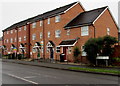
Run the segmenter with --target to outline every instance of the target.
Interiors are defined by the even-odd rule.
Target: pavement
[[[98,74],[107,75],[116,76],[120,76],[120,75],[116,74],[108,73],[94,72],[79,70],[74,70],[76,69],[72,70],[74,69],[69,69],[70,67],[74,67],[87,68],[96,69],[94,68],[101,69],[114,70],[118,70],[119,72],[119,68],[117,67],[118,68],[110,67],[111,68],[107,67],[103,67],[105,68],[99,67],[92,67],[85,65],[76,64],[64,62],[42,62],[38,60],[34,61],[28,61],[20,60],[6,59],[2,59],[3,62],[7,62],[19,64],[28,65],[42,67],[56,69],[64,70],[71,71],[80,72],[89,73]]]

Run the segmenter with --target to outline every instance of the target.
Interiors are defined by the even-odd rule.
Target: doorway
[[[64,60],[68,60],[66,59],[67,57],[67,51],[68,47],[63,47],[63,52],[65,55],[64,56]]]

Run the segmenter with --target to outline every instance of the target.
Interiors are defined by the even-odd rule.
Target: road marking
[[[23,77],[26,78],[35,78],[37,76],[25,76],[27,77]]]
[[[25,79],[12,74],[7,74],[10,76],[15,78],[20,79],[27,82],[34,84],[38,84],[38,83]]]

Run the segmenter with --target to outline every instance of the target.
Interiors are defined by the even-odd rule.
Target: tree
[[[73,52],[74,56],[74,62],[79,62],[79,58],[78,58],[81,53],[78,47],[75,47]]]
[[[117,44],[117,39],[115,37],[109,36],[103,36],[105,37],[94,38],[90,38],[85,44],[85,45],[84,49],[87,54],[87,58],[92,64],[96,64],[95,63],[97,55],[104,56],[109,56],[110,58],[110,56],[113,52],[114,48],[113,50],[113,46],[116,42]]]

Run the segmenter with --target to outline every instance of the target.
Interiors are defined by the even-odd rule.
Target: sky
[[[0,38],[2,35],[2,30],[3,30],[8,27],[18,22],[26,19],[32,17],[54,9],[60,7],[77,1],[81,2],[82,6],[84,7],[86,11],[98,8],[100,7],[109,6],[109,8],[112,14],[115,19],[118,25],[118,1],[120,0],[0,0]]]

